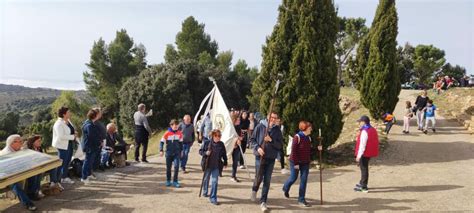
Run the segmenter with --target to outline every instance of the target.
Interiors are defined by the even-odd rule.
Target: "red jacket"
[[[371,127],[366,129],[365,130],[366,132],[367,130],[368,138],[367,144],[363,155],[363,157],[374,157],[378,156],[379,152],[379,143],[377,131],[375,128]],[[360,140],[360,132],[359,132],[356,143],[355,148],[355,156],[357,156],[359,150]],[[360,130],[363,131],[365,131],[364,130]]]

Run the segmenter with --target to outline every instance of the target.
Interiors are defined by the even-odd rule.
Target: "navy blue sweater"
[[[82,147],[84,152],[89,153],[94,151],[96,152],[100,150],[101,140],[100,142],[101,137],[99,128],[90,120],[86,120],[84,123],[82,128],[83,132],[83,136]]]
[[[227,155],[224,143],[221,141],[217,142],[217,143],[206,140],[201,147],[199,151],[199,153],[203,156],[203,160],[207,157],[209,157],[208,161],[208,165],[207,168],[213,170],[211,169],[219,168],[222,166],[227,166]],[[210,148],[210,152],[211,150],[210,156],[207,156],[206,153]]]
[[[267,159],[276,159],[277,156],[281,149],[282,149],[283,139],[282,133],[280,127],[275,125],[271,128],[269,130],[268,135],[272,138],[272,142],[266,143],[264,141],[266,127],[264,124],[260,123],[255,128],[252,134],[251,143],[253,148],[253,152],[255,156],[260,156],[258,152],[258,148],[261,147],[264,149],[264,158]],[[265,144],[263,148],[262,144]]]

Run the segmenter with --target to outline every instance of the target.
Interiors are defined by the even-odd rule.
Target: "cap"
[[[368,116],[364,115],[360,117],[361,118],[357,120],[357,122],[361,122],[362,121],[368,124],[370,123],[370,118]]]

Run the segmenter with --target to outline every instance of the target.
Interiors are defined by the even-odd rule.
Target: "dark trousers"
[[[42,177],[40,173],[39,175],[33,176],[27,179],[27,187],[26,192],[29,197],[32,198],[36,197],[36,196],[40,189]]]
[[[235,178],[236,176],[237,169],[241,155],[240,150],[240,148],[236,147],[238,148],[234,148],[232,154],[232,176],[230,176]]]
[[[242,153],[245,153],[247,148],[247,136],[248,135],[244,134],[244,137],[241,143]],[[240,156],[239,165],[245,165],[244,158],[244,157],[241,153]]]
[[[141,144],[143,146],[142,155],[142,161],[145,160],[146,160],[146,156],[148,144],[148,135],[149,137],[147,130],[142,126],[136,126],[135,135],[135,141],[136,145],[135,150],[135,160],[138,161],[139,159],[139,153]]]
[[[174,165],[174,169],[173,182],[177,182],[178,181],[178,177],[180,158],[179,154],[174,155],[167,155],[166,158],[166,173],[167,181],[171,181],[171,170],[172,164]]]
[[[360,162],[359,160],[359,165],[361,172],[361,179],[359,183],[362,187],[363,188],[367,189],[369,176],[369,162],[370,158],[366,157],[361,157]]]
[[[262,170],[263,180],[263,184],[261,197],[260,202],[265,202],[267,201],[268,193],[270,188],[270,184],[273,170],[275,161],[275,159],[264,159],[264,165],[262,166],[263,172]],[[260,167],[260,157],[256,156],[255,166],[256,170],[256,175],[258,175],[258,171]],[[254,182],[252,189],[255,193],[257,191],[257,187]]]
[[[285,167],[285,154],[283,149],[281,149],[280,152],[279,156],[280,154],[279,162],[280,160],[281,169],[284,169]]]
[[[85,153],[85,159],[83,165],[82,171],[82,175],[81,179],[87,179],[92,173],[92,168],[96,159],[97,159],[97,155],[99,155],[100,150],[93,150],[95,151],[90,151]]]

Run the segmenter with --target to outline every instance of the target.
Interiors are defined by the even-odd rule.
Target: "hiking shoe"
[[[428,134],[428,131],[426,130],[423,131],[424,134]]]
[[[288,174],[291,172],[289,170],[285,169],[281,169],[281,174]]]
[[[203,197],[207,197],[206,198],[210,196],[208,194],[204,194]]]
[[[37,207],[33,204],[28,204],[26,207],[27,210],[32,211],[36,211],[37,209]]]
[[[142,159],[142,162],[144,163],[148,163],[150,162],[145,159]]]
[[[289,193],[290,192],[283,190],[284,194],[284,195],[286,198],[290,198]]]
[[[85,178],[87,179],[81,179],[81,182],[85,184],[85,185],[89,185],[90,183],[90,182],[89,178]]]
[[[176,188],[180,188],[180,185],[178,181],[174,182],[173,183],[174,187]]]
[[[268,208],[266,202],[262,202],[260,206],[262,212],[267,212],[268,210]]]
[[[68,177],[67,178],[63,178],[61,179],[61,183],[72,184],[76,183]]]
[[[301,201],[303,202],[298,202],[298,206],[299,205],[303,207],[311,207],[311,205],[305,201]]]
[[[256,200],[256,196],[257,192],[256,191],[252,191],[251,198],[250,197],[251,201],[255,202]]]
[[[354,191],[358,192],[362,192],[366,193],[370,192],[368,190],[368,188],[361,188],[358,187],[354,188]]]
[[[64,187],[59,183],[57,183],[57,187],[61,190],[59,191],[64,191]]]
[[[165,186],[169,187],[170,185],[171,187],[171,181],[166,181]]]
[[[239,183],[240,181],[235,177],[231,177],[230,180],[234,182]]]
[[[219,203],[215,200],[211,200],[211,202],[210,200],[211,204],[215,205],[219,205]]]
[[[436,129],[432,129],[433,133],[437,132],[436,131]]]
[[[40,198],[44,198],[45,196],[41,191],[41,189],[37,194],[38,197]]]
[[[246,169],[246,166],[245,165],[241,165],[240,168],[241,169]]]
[[[135,159],[135,160],[138,164],[140,161],[139,159]]]
[[[97,180],[97,176],[95,174],[91,174],[88,178],[92,180]]]

